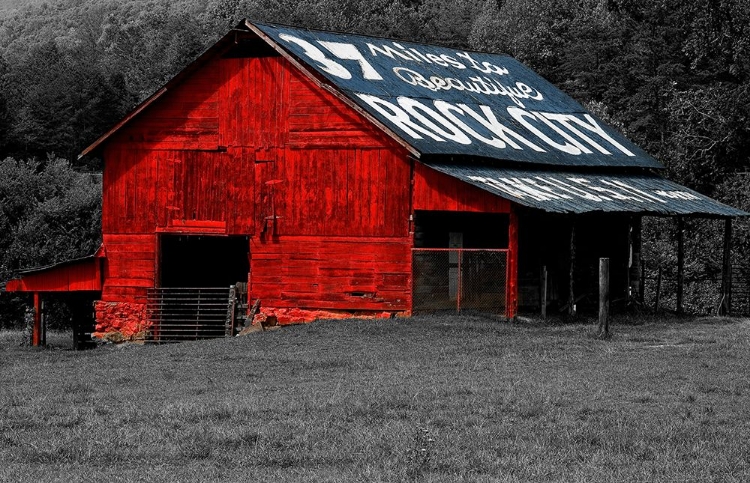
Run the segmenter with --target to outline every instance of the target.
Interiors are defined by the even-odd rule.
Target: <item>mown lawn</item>
[[[513,324],[472,317],[416,317],[411,319],[327,321],[239,338],[165,346],[106,346],[78,353],[59,346],[46,350],[18,347],[19,333],[0,333],[0,481],[476,481],[738,481],[750,481],[750,320],[704,319],[665,322],[649,318],[643,325],[614,325],[613,340],[597,341],[593,325]]]

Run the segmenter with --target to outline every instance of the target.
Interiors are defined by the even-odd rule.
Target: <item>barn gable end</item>
[[[507,202],[478,189],[468,195],[459,181],[427,169],[410,158],[407,151],[356,111],[281,56],[251,36],[204,59],[182,82],[174,83],[101,145],[105,161],[103,223],[104,244],[109,248],[99,315],[99,332],[109,331],[107,304],[128,304],[125,318],[140,319],[149,288],[166,284],[172,264],[161,251],[167,237],[246,237],[248,245],[249,276],[236,282],[248,281],[249,298],[262,300],[263,310],[285,322],[355,313],[383,314],[409,313],[411,300],[412,195],[421,210],[510,210]],[[440,190],[429,186],[438,181]]]

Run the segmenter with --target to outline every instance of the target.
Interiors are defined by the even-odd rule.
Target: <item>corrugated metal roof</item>
[[[42,272],[61,267],[99,258],[106,257],[105,247],[102,243],[93,254],[88,255],[51,264],[43,266],[24,268],[15,270],[15,273],[19,275],[25,275]]]
[[[432,168],[524,206],[554,213],[626,212],[661,215],[694,215],[727,217],[746,216],[750,214],[723,204],[678,184],[653,174],[631,174],[599,172],[581,172],[522,169],[487,166],[472,166],[453,164],[427,164]]]
[[[617,132],[589,113],[578,103],[521,63],[505,55],[470,52],[456,49],[377,38],[317,31],[281,26],[248,23],[248,28],[255,29],[323,77],[348,98],[422,154],[466,155],[556,166],[581,166],[663,168],[658,162]]]

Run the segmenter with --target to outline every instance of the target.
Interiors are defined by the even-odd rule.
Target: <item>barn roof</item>
[[[421,155],[465,155],[555,166],[576,166],[662,168],[661,164],[585,109],[577,102],[520,62],[506,55],[471,52],[465,50],[355,35],[350,35],[255,23],[247,26],[300,61],[334,86],[368,114],[389,128]]]
[[[257,23],[245,20],[81,153],[81,157],[97,151],[114,134],[145,111],[155,101],[212,58],[247,38],[262,39],[295,66],[366,118],[428,166],[520,204],[552,212],[577,213],[596,211],[625,211],[668,215],[743,216],[749,215],[650,173],[664,166],[560,90],[512,57],[388,39]],[[439,161],[454,158],[477,162],[450,165]],[[577,195],[584,185],[593,190],[592,196]],[[626,191],[606,194],[614,185]]]

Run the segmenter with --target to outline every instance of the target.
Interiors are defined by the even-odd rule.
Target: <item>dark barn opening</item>
[[[509,216],[505,214],[437,211],[416,211],[415,216],[415,227],[414,242],[416,248],[448,248],[487,249],[508,248],[508,232]]]
[[[249,242],[247,236],[208,236],[186,235],[161,235],[160,257],[161,287],[165,288],[182,287],[190,288],[199,287],[228,287],[239,282],[247,282],[249,269]]]
[[[503,314],[506,309],[508,232],[509,216],[504,214],[434,211],[417,211],[415,215],[415,226],[413,260],[413,312],[476,312]]]
[[[246,288],[239,289],[248,282],[249,262],[249,239],[245,236],[161,235],[160,240],[160,274],[161,286],[149,289],[147,307],[149,315],[151,342],[169,342],[223,337],[233,334],[236,326],[239,293],[246,293]]]
[[[572,294],[577,313],[593,314],[598,308],[598,279],[599,259],[605,257],[610,259],[611,294],[613,302],[625,301],[628,296],[628,270],[631,259],[629,240],[630,216],[611,213],[600,213],[569,215],[552,214],[530,210],[519,217],[519,309],[528,312],[537,312],[540,306],[543,280],[542,271],[546,268],[546,301],[551,313],[567,312],[571,294],[571,264],[572,260]]]

